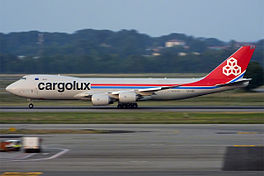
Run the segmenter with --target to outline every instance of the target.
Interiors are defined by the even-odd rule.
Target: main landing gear
[[[136,103],[119,103],[117,107],[119,109],[134,109],[138,108],[138,104]]]

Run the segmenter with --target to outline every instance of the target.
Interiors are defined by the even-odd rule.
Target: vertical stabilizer
[[[255,46],[243,46],[240,48],[217,67],[205,77],[199,81],[189,84],[187,85],[190,86],[212,86],[234,82],[239,79],[242,78],[246,71],[247,67],[255,49]]]

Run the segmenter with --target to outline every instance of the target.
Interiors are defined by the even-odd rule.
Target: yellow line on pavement
[[[237,132],[237,134],[257,134],[257,132]]]
[[[232,145],[235,147],[256,147],[256,145]]]

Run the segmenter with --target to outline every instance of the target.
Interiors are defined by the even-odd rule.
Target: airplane
[[[43,100],[84,100],[91,101],[92,104],[96,106],[113,104],[114,102],[118,102],[117,108],[128,108],[130,109],[138,107],[137,101],[156,100],[174,100],[190,98],[213,93],[244,87],[248,85],[251,79],[245,78],[243,77],[246,71],[247,67],[255,49],[255,46],[249,46],[241,46],[238,50],[224,61],[206,76],[202,78],[193,79],[157,78],[81,78],[68,76],[54,75],[49,75],[37,74],[24,76],[19,80],[6,87],[6,91],[21,97],[25,97],[31,101],[28,106],[31,110],[34,106],[32,100],[36,99]]]

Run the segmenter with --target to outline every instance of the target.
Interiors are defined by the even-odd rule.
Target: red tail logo
[[[236,76],[240,74],[241,72],[241,67],[237,65],[237,60],[235,58],[231,57],[231,58],[227,60],[227,65],[223,67],[223,74],[226,74],[224,75],[228,76],[232,74]]]

